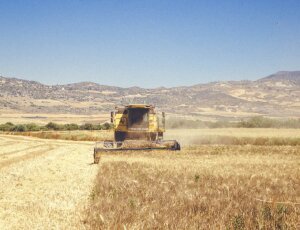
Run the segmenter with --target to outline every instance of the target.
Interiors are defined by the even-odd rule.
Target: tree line
[[[14,124],[10,122],[8,122],[4,124],[0,124],[0,131],[11,132],[18,132],[39,131],[53,131],[51,130],[58,131],[62,131],[83,130],[108,130],[112,128],[112,124],[105,122],[107,123],[101,124],[95,124],[87,123],[80,125],[74,123],[66,124],[59,124],[52,122],[47,123],[49,124],[43,125],[38,125],[34,123],[22,124]]]
[[[228,121],[204,121],[198,120],[176,119],[173,118],[168,120],[166,123],[166,127],[169,129],[192,128],[300,128],[300,118],[296,119],[286,119],[282,120],[278,119],[273,119],[259,116],[257,117],[253,117],[249,119],[236,122]],[[45,125],[38,125],[34,123],[22,124],[15,124],[8,122],[4,124],[0,124],[0,131],[11,132],[17,132],[40,131],[52,131],[50,130],[59,131],[86,130],[109,130],[113,128],[112,124],[107,122],[103,124],[95,124],[87,123],[80,125],[74,123],[66,124],[59,124],[51,122]]]

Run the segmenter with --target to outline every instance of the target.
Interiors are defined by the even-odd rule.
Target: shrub
[[[62,129],[61,126],[55,123],[51,122],[49,122],[45,127],[49,130],[61,130]]]
[[[111,124],[107,122],[101,125],[102,124],[94,124],[94,125],[90,123],[86,123],[80,126],[80,130],[108,130],[112,128],[112,124]]]
[[[19,132],[23,132],[27,131],[27,127],[24,125],[18,125],[14,126],[14,127],[11,131]]]
[[[93,125],[93,130],[102,130],[103,128],[101,124],[96,124],[98,125]]]
[[[300,128],[300,119],[291,119],[285,120],[273,119],[259,116],[257,117],[253,117],[246,121],[243,120],[238,123],[237,122],[237,127],[250,128]]]
[[[102,125],[102,129],[107,130],[111,129],[113,127],[111,123],[106,122]]]
[[[57,131],[70,130],[68,131],[77,130],[100,130],[105,129],[103,130],[108,130],[112,128],[112,124],[108,123],[104,123],[103,125],[99,124],[96,124],[86,123],[80,126],[74,123],[66,124],[62,125],[51,122],[44,126],[40,126],[33,123],[17,125],[12,124],[11,122],[6,122],[8,123],[2,124],[0,126],[0,131],[4,131],[7,132],[11,131],[18,132],[31,131],[29,132],[39,131],[43,131],[52,130]]]
[[[93,125],[90,123],[86,123],[80,126],[81,131],[82,130],[93,130]]]
[[[12,131],[14,128],[14,124],[10,123],[12,122],[8,122],[4,124],[1,124],[0,127],[0,131]]]
[[[14,126],[14,124],[10,122],[6,122],[8,123],[4,123],[9,126]]]
[[[28,124],[24,125],[26,126],[27,131],[40,131],[41,130],[41,126],[39,126],[33,123]]]
[[[65,124],[63,127],[64,130],[78,130],[79,128],[80,127],[76,124],[73,123],[69,124]]]

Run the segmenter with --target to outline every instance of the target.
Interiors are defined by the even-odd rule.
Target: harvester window
[[[138,129],[147,129],[149,125],[149,116],[148,118],[149,109],[139,108],[135,108],[133,109],[129,109],[128,118],[128,122],[129,128]]]

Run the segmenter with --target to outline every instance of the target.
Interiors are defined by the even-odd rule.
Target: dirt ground
[[[98,166],[93,164],[93,142],[76,142],[53,140],[45,140],[25,137],[0,135],[0,229],[67,229],[84,228],[82,220],[82,213],[89,200],[89,195],[93,186],[94,179],[98,170]]]

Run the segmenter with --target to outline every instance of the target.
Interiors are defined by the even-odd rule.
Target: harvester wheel
[[[181,148],[180,144],[176,141],[174,145],[174,150],[181,150]]]

